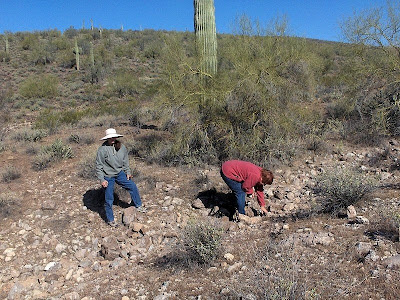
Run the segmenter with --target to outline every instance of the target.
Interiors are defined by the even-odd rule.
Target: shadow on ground
[[[83,196],[83,204],[90,210],[99,214],[99,215],[105,222],[106,220],[107,222],[104,208],[105,196],[104,190],[101,186],[100,188],[92,189],[91,189],[85,192]],[[121,202],[121,197],[118,193],[114,192],[114,205],[121,206],[119,207],[126,208],[130,206],[131,205],[122,200]]]

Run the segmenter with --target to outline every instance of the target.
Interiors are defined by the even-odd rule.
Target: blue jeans
[[[107,188],[105,190],[105,209],[106,217],[108,222],[114,221],[114,216],[113,212],[112,207],[114,200],[114,188],[115,182],[121,186],[125,189],[129,191],[132,201],[132,205],[139,208],[142,204],[140,197],[139,192],[136,185],[132,180],[128,180],[125,172],[121,171],[116,177],[104,177],[108,184]]]
[[[246,193],[243,191],[241,182],[235,181],[226,177],[221,170],[221,176],[224,181],[233,192],[236,198],[238,211],[241,214],[245,214],[245,209]]]

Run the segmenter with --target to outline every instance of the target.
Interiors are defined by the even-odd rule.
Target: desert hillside
[[[0,106],[1,124],[0,159],[3,166],[0,176],[0,295],[2,299],[352,299],[397,299],[399,294],[400,266],[400,139],[397,74],[389,72],[390,61],[374,54],[380,49],[365,49],[366,60],[355,45],[291,38],[285,39],[222,35],[218,37],[219,74],[204,81],[199,76],[191,33],[153,31],[81,30],[71,28],[62,33],[56,30],[7,34],[8,49],[0,52]],[[141,214],[128,204],[128,193],[116,187],[114,210],[119,227],[113,229],[104,222],[104,194],[94,174],[94,159],[105,130],[114,127],[125,136],[121,140],[128,148],[132,172],[147,211]],[[251,198],[246,208],[247,217],[238,221],[232,195],[219,174],[221,162],[228,159],[243,159],[271,169],[275,175],[274,183],[264,190],[270,214],[261,216],[258,204]]]

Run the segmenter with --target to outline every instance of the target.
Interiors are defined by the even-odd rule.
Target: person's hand
[[[102,187],[107,188],[108,184],[108,181],[105,180],[101,183]]]
[[[261,211],[262,211],[264,215],[268,215],[268,211],[265,206],[261,206]]]
[[[130,180],[133,176],[129,174],[128,176],[127,174],[127,180]]]

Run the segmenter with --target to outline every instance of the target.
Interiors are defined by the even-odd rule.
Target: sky
[[[193,0],[0,0],[0,32],[38,31],[52,29],[63,31],[71,27],[79,29],[84,26],[89,29],[92,20],[95,27],[101,27],[107,29],[141,30],[148,29],[173,31],[193,31]],[[265,28],[274,18],[286,16],[291,35],[302,37],[333,41],[341,41],[340,28],[339,23],[354,13],[371,7],[384,6],[387,0],[260,0],[214,0],[217,33],[232,33],[237,16],[245,15],[252,20],[257,20]]]

